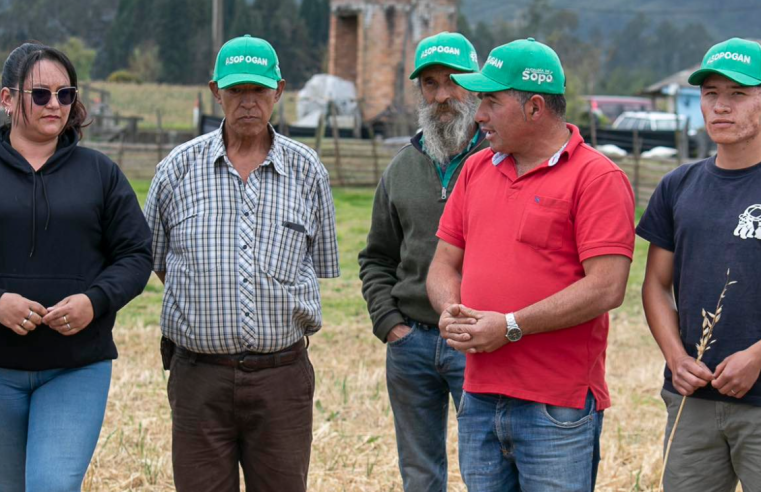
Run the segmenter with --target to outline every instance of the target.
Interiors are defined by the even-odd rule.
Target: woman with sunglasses
[[[0,492],[47,491],[78,492],[100,434],[111,377],[111,362],[118,355],[111,335],[117,311],[143,290],[151,271],[150,233],[133,190],[116,165],[102,154],[77,145],[87,112],[77,97],[77,78],[73,65],[62,52],[43,45],[27,43],[13,50],[3,66],[0,103],[11,122],[0,130]]]

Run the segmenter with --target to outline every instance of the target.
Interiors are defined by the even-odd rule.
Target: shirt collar
[[[284,176],[288,175],[288,167],[286,166],[284,157],[285,149],[282,141],[283,137],[277,133],[272,125],[268,123],[267,130],[272,138],[272,144],[267,156],[261,166],[273,164],[275,170],[280,174]],[[224,142],[223,131],[225,119],[222,122],[214,137],[211,145],[211,155],[214,163],[227,155]]]
[[[566,126],[571,133],[569,140],[547,161],[547,167],[553,167],[560,163],[562,157],[570,157],[579,145],[583,144],[584,142],[579,130],[575,125],[566,122]],[[510,154],[496,152],[492,158],[492,165],[497,166],[505,160]]]

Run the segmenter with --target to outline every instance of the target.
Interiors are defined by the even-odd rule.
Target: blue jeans
[[[463,478],[470,492],[589,492],[594,490],[600,455],[599,444],[604,412],[595,410],[596,401],[589,392],[584,410],[542,404],[493,394],[464,393],[458,416],[460,464]]]
[[[420,492],[438,492],[447,490],[447,464],[446,441],[450,392],[457,406],[461,397],[465,363],[465,356],[447,346],[444,339],[440,337],[438,328],[410,321],[411,332],[401,339],[388,343],[386,366],[387,383],[391,406],[393,410],[400,469],[405,491]]]
[[[0,368],[0,492],[79,492],[98,439],[103,420],[110,383],[112,365],[110,360],[78,368],[37,371],[20,371]]]

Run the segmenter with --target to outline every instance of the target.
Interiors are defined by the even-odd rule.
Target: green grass
[[[150,180],[130,180],[132,187],[136,194],[142,208],[144,206],[145,202],[149,189],[151,183]]]

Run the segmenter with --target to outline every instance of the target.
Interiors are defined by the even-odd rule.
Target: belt
[[[266,354],[248,352],[239,354],[206,354],[193,352],[178,346],[175,348],[175,355],[189,359],[193,362],[199,362],[208,364],[228,366],[250,372],[265,369],[278,367],[291,364],[295,362],[308,345],[303,338],[294,344],[280,351]]]
[[[416,320],[409,318],[405,317],[405,321],[407,325],[411,327],[414,324],[421,328],[425,330],[433,330],[438,331],[439,327],[436,325],[432,325],[420,322]]]

